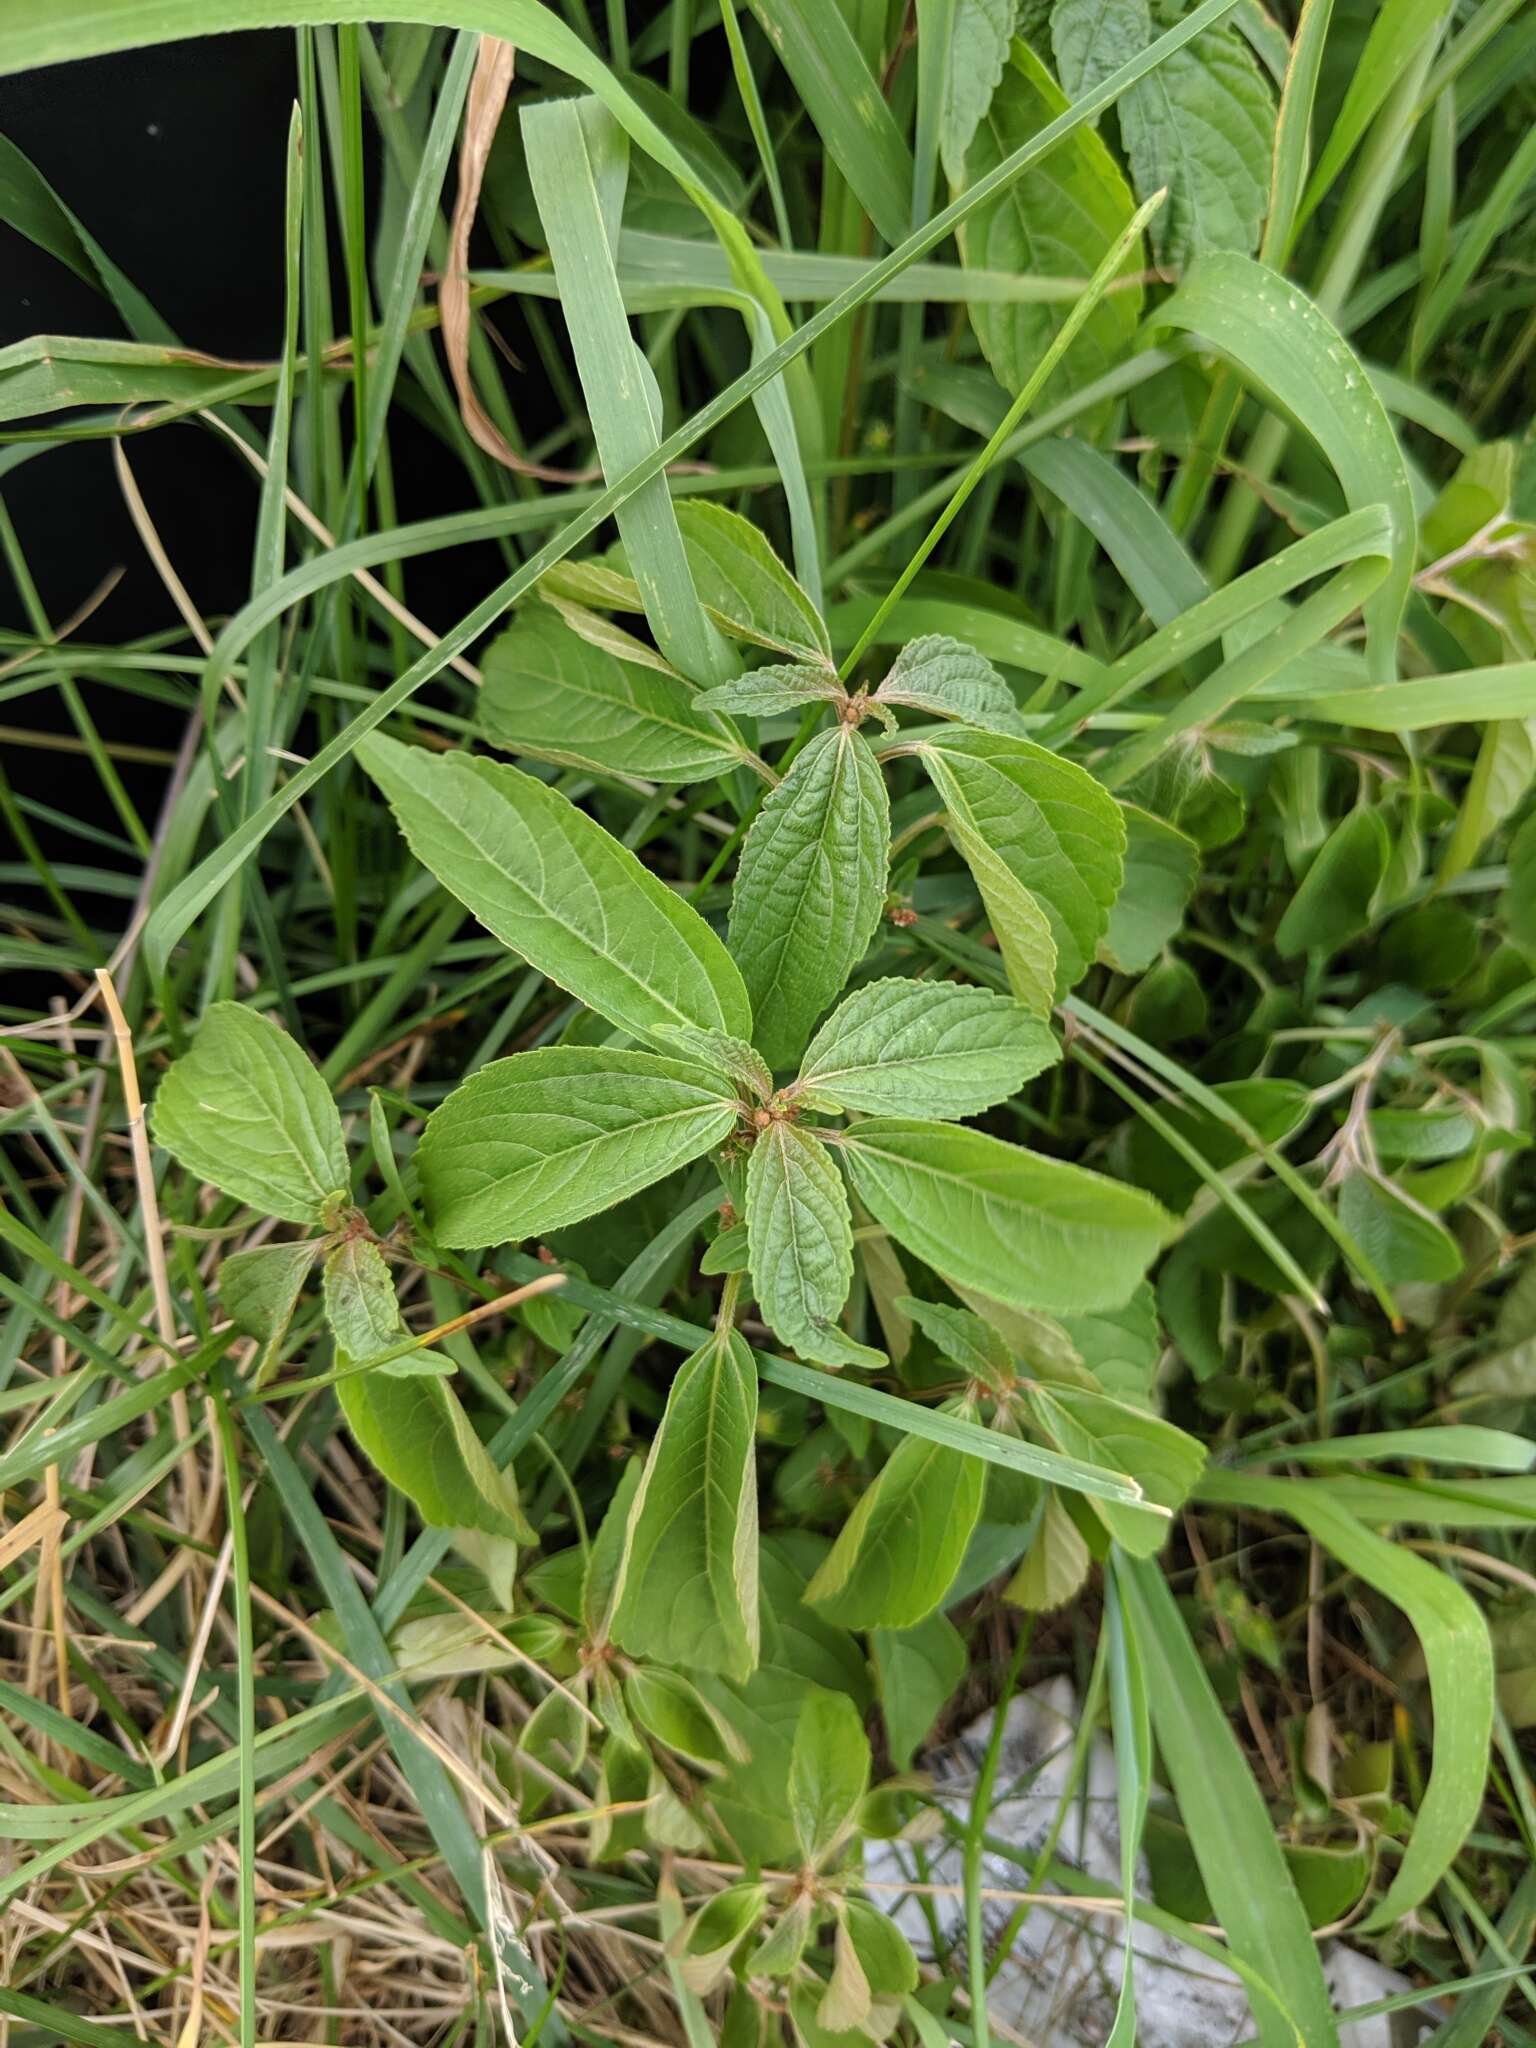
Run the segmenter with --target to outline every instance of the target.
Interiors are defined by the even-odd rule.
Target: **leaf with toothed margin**
[[[721,1141],[738,1117],[734,1086],[722,1073],[694,1061],[618,1049],[551,1046],[495,1060],[465,1081],[430,1116],[416,1157],[427,1208],[440,1243],[455,1247],[493,1245],[551,1231],[601,1211],[638,1192]]]
[[[946,635],[927,635],[906,643],[871,699],[876,706],[887,703],[928,711],[937,716],[1004,733],[1023,734],[1024,725],[1010,689],[992,663],[968,644]]]
[[[824,1023],[804,1055],[796,1089],[818,1104],[875,1114],[921,1114],[947,1119],[973,1115],[1004,1100],[1060,1058],[1060,1046],[1047,1024],[1016,1001],[988,990],[954,982],[924,982],[897,978],[871,982],[845,999]]]
[[[850,1340],[836,1325],[852,1282],[852,1229],[847,1195],[840,1172],[821,1142],[787,1121],[774,1120],[759,1133],[750,1154],[747,1171],[746,1214],[750,1266],[757,1300],[767,1321],[784,1344],[806,1358],[828,1366],[873,1366],[885,1363],[883,1354]]]
[[[733,893],[729,924],[729,948],[744,977],[756,1022],[754,1041],[772,1068],[795,1061],[820,1013],[836,998],[873,938],[885,898],[890,834],[888,801],[880,767],[863,736],[844,723],[815,736],[765,801],[744,841]]]
[[[964,1126],[893,1118],[862,1121],[845,1132],[840,1147],[856,1196],[899,1243],[953,1282],[1011,1305],[1068,1314],[1117,1306],[1128,1300],[1152,1260],[1178,1227],[1162,1206],[1137,1189],[1078,1166],[1050,1159]]]
[[[1088,771],[1025,739],[956,727],[925,734],[919,756],[944,801],[956,842],[977,880],[1017,994],[1037,1006],[1042,965],[1030,934],[1010,936],[1019,891],[1032,898],[1048,925],[1056,953],[1051,995],[1058,999],[1077,982],[1092,962],[1123,878],[1126,826],[1121,806]]]

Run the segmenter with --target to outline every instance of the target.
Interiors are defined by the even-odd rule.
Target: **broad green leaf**
[[[1415,567],[1417,528],[1413,496],[1404,459],[1387,414],[1356,356],[1323,312],[1276,271],[1241,254],[1221,253],[1199,258],[1172,296],[1156,309],[1156,322],[1194,331],[1230,358],[1247,380],[1313,439],[1335,471],[1351,510],[1384,506],[1390,522],[1391,568],[1363,605],[1373,682],[1384,685],[1397,677],[1396,637]]]
[[[891,1760],[898,1771],[907,1771],[944,1707],[964,1679],[968,1665],[964,1639],[945,1615],[936,1612],[914,1627],[897,1631],[876,1628],[870,1639]]]
[[[724,506],[700,497],[678,501],[677,515],[699,599],[708,614],[730,638],[766,647],[813,666],[830,666],[830,640],[819,610],[775,552],[758,526]]]
[[[820,1028],[805,1054],[796,1086],[817,1103],[874,1114],[913,1112],[945,1119],[971,1116],[1009,1097],[1060,1057],[1060,1046],[1046,1023],[1015,1000],[962,983],[889,979],[868,984],[845,999]]]
[[[767,1322],[785,1345],[809,1360],[830,1366],[883,1364],[882,1355],[849,1339],[836,1324],[852,1282],[852,1237],[847,1195],[840,1172],[822,1142],[787,1121],[774,1120],[758,1134],[748,1161],[746,1211],[750,1266],[755,1294]]]
[[[742,762],[746,749],[719,721],[697,708],[697,697],[681,679],[633,657],[624,644],[646,656],[650,651],[605,621],[606,645],[576,632],[551,606],[526,608],[484,654],[480,716],[487,738],[512,752],[609,773],[680,783],[717,776]]]
[[[1201,1489],[1202,1495],[1294,1519],[1342,1565],[1404,1611],[1419,1638],[1429,1678],[1435,1730],[1431,1769],[1405,1850],[1386,1892],[1362,1925],[1368,1933],[1388,1930],[1429,1897],[1455,1858],[1479,1814],[1484,1797],[1493,1706],[1494,1662],[1487,1624],[1472,1597],[1449,1573],[1362,1525],[1330,1496],[1325,1485],[1212,1471]]]
[[[731,904],[728,944],[743,976],[757,1024],[753,1040],[773,1068],[784,1067],[798,1057],[819,1014],[834,1000],[871,941],[884,904],[889,850],[889,808],[880,767],[861,734],[844,724],[815,737],[763,804],[743,844]]]
[[[1012,1357],[1000,1333],[975,1312],[905,1296],[899,1305],[943,1355],[969,1378],[996,1393],[1010,1389],[1017,1375]]]
[[[1126,827],[1120,804],[1086,771],[1025,739],[956,728],[926,735],[920,757],[944,802],[961,852],[971,867],[992,915],[989,884],[999,864],[1045,913],[1056,948],[1054,997],[1073,987],[1091,963],[1122,882]],[[996,932],[1007,962],[1009,946],[1002,930]],[[1015,978],[1010,963],[1010,976],[1022,1000],[1030,1000]]]
[[[263,1364],[286,1333],[304,1284],[322,1250],[323,1240],[313,1240],[267,1245],[229,1255],[219,1264],[218,1297],[221,1306],[238,1328],[259,1340]]]
[[[1389,1285],[1436,1284],[1452,1280],[1462,1271],[1463,1257],[1457,1242],[1427,1210],[1392,1182],[1371,1171],[1362,1169],[1351,1172],[1339,1188],[1339,1219]]]
[[[327,1255],[322,1275],[325,1312],[342,1363],[362,1365],[410,1340],[401,1315],[392,1278],[379,1247],[367,1238],[350,1236]],[[378,1370],[395,1376],[444,1375],[454,1372],[451,1361],[430,1350],[415,1350],[380,1364]]]
[[[1378,809],[1356,808],[1334,830],[1314,859],[1287,907],[1274,937],[1278,951],[1287,958],[1305,952],[1329,955],[1365,933],[1370,923],[1373,900],[1385,874],[1391,848],[1387,827]]]
[[[815,1688],[806,1696],[796,1725],[787,1784],[787,1803],[796,1838],[806,1862],[819,1867],[833,1854],[854,1824],[868,1786],[870,1763],[869,1745],[857,1706],[844,1694]]]
[[[681,1980],[690,1992],[703,1997],[724,1977],[736,1948],[758,1924],[767,1900],[766,1887],[759,1883],[735,1884],[714,1895],[690,1917],[679,1953]]]
[[[834,672],[829,668],[797,664],[764,666],[732,681],[700,693],[694,702],[710,711],[771,717],[812,703],[841,704],[846,695]]]
[[[966,643],[944,635],[929,635],[907,642],[874,693],[874,702],[907,706],[997,732],[1021,734],[1025,728],[1011,691],[991,662]]]
[[[417,1157],[427,1209],[440,1241],[451,1246],[491,1245],[542,1234],[615,1205],[705,1151],[729,1133],[738,1114],[732,1083],[705,1065],[636,1051],[554,1045],[492,1062],[460,1085],[429,1118]]]
[[[846,1926],[873,2000],[892,2000],[916,1988],[920,1969],[909,1943],[894,1919],[865,1899],[850,1896],[843,1909]]]
[[[455,1394],[443,1378],[434,1376],[401,1377],[377,1371],[347,1376],[336,1383],[336,1393],[351,1433],[379,1472],[413,1502],[425,1523],[435,1527],[476,1529],[532,1545],[538,1541],[520,1509],[515,1478],[495,1466]]]
[[[757,1662],[759,1643],[756,1479],[753,1446],[757,1407],[757,1373],[745,1341],[734,1331],[721,1331],[679,1367],[635,1497],[613,1622],[614,1639],[634,1656],[746,1680]]]
[[[1150,0],[1057,0],[1048,13],[1051,49],[1062,90],[1070,100],[1076,101],[1147,46],[1152,39]]]
[[[863,1496],[812,1580],[806,1596],[831,1620],[851,1629],[910,1628],[937,1610],[956,1575],[981,1509],[985,1478],[978,1462],[914,1436],[903,1439]]]
[[[1274,95],[1241,33],[1223,23],[1173,55],[1121,98],[1117,109],[1122,143],[1139,200],[1166,186],[1169,198],[1151,222],[1151,238],[1159,265],[1178,269],[1213,250],[1251,254],[1257,248],[1267,199],[1275,123]],[[1169,24],[1170,0],[1154,0],[1146,41]],[[1113,63],[1137,53],[1129,46]],[[1079,11],[1088,12],[1083,0],[1073,0]]]
[[[1205,1467],[1205,1448],[1194,1438],[1146,1410],[1085,1389],[1062,1385],[1037,1389],[1030,1402],[1037,1425],[1065,1453],[1127,1472],[1140,1483],[1149,1502],[1166,1512],[1101,1502],[1093,1503],[1111,1534],[1130,1555],[1155,1555],[1172,1531],[1171,1513],[1182,1507]]]
[[[720,1718],[686,1676],[658,1667],[631,1668],[624,1682],[624,1700],[636,1723],[666,1747],[696,1764],[723,1766],[733,1754],[745,1754],[741,1740],[725,1728]]]
[[[965,162],[969,146],[1005,70],[1014,31],[1015,0],[955,0],[944,81],[944,97],[940,117],[939,147],[944,170],[952,187],[965,183]]]
[[[622,1029],[644,1039],[667,1026],[683,1024],[749,1039],[752,1012],[739,972],[708,925],[590,817],[535,777],[512,766],[458,754],[432,755],[371,734],[358,746],[358,758],[386,795],[413,853],[490,931],[544,974]]]
[[[1152,1728],[1211,1901],[1235,1956],[1272,1995],[1252,1999],[1253,2019],[1262,2048],[1337,2048],[1338,2028],[1316,1945],[1260,1790],[1159,1566],[1148,1560],[1115,1559],[1112,1569],[1142,1656]]]
[[[1070,1313],[1117,1306],[1127,1300],[1174,1228],[1165,1210],[1141,1192],[1081,1167],[1046,1158],[969,1128],[913,1120],[873,1119],[850,1128],[842,1149],[856,1196],[899,1242],[946,1277],[1013,1306]]]
[[[326,1220],[329,1208],[347,1197],[349,1172],[340,1119],[327,1087],[303,1050],[276,1024],[240,1004],[220,1002],[207,1010],[190,1051],[172,1065],[157,1089],[152,1112],[153,1138],[194,1175],[260,1212],[292,1223],[317,1224]]]
[[[1010,1604],[1029,1612],[1049,1614],[1074,1599],[1085,1583],[1092,1561],[1088,1545],[1074,1518],[1053,1488],[1047,1494],[1041,1517],[1029,1547],[1002,1595]]]
[[[967,268],[1090,277],[1132,217],[1131,193],[1101,139],[1089,128],[1078,130],[973,212],[958,236]],[[967,150],[966,182],[975,184],[1066,109],[1068,103],[1046,68],[1024,42],[1014,41],[998,86]],[[976,302],[968,310],[983,352],[1002,387],[1016,394],[1068,316],[1063,304],[997,304]],[[1141,314],[1141,284],[1128,283],[1101,299],[1052,381],[1057,398],[1102,377],[1129,352]],[[1124,265],[1128,278],[1141,270],[1140,249],[1131,249]]]
[[[1127,1303],[1116,1309],[1065,1317],[1060,1326],[1088,1371],[1104,1392],[1121,1402],[1149,1409],[1154,1408],[1153,1387],[1162,1348],[1153,1289],[1148,1283],[1141,1283]]]
[[[1111,908],[1107,926],[1098,943],[1098,958],[1124,974],[1144,973],[1180,928],[1199,873],[1200,848],[1186,834],[1136,805],[1121,802],[1127,836],[1123,880]]]

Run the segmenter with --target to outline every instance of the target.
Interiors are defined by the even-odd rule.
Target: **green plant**
[[[128,339],[26,341],[0,354],[4,462],[105,438],[184,630],[115,648],[52,624],[9,516],[0,533],[25,616],[4,635],[8,696],[57,689],[114,818],[70,817],[6,782],[10,951],[84,983],[73,1017],[12,1017],[0,1481],[27,1504],[0,1548],[0,1612],[33,1619],[1,1694],[13,1859],[0,1898],[42,1901],[0,2006],[29,2043],[120,2034],[55,1942],[102,1919],[137,1957],[179,1912],[241,2046],[345,2012],[331,1959],[288,2001],[272,1957],[345,1899],[391,1902],[382,1942],[413,2039],[988,2042],[997,1977],[1034,1902],[1146,1922],[1238,1974],[1263,2048],[1338,2040],[1317,1934],[1336,1927],[1449,1994],[1439,2045],[1533,2034],[1530,1604],[1536,1584],[1530,1075],[1536,979],[1536,462],[1521,384],[1531,359],[1532,26],[1508,1],[1262,10],[1130,0],[774,0],[644,9],[280,0],[12,0],[0,36],[5,71],[236,25],[297,28],[280,358],[256,367],[193,355],[20,151],[0,159],[0,214],[101,292]],[[250,599],[205,627],[132,480],[137,437],[183,422],[215,436],[256,483]],[[998,1836],[1003,1715],[1021,1684],[1069,1670],[1082,1716],[1057,1822],[1037,1854]],[[189,724],[156,840],[98,715],[122,695]],[[1115,1751],[1119,1882],[1084,1877],[1060,1844],[1098,1730]],[[474,609],[439,635],[424,558],[480,541],[502,551]],[[927,1752],[986,1709],[997,1717],[967,1813],[923,1774]],[[407,453],[423,429],[454,459],[459,499],[420,517]],[[1135,2043],[1138,1983],[1127,1946],[1104,2038]],[[1003,1938],[982,1916],[996,1858],[1019,1871]],[[147,1993],[183,2026],[178,1962]],[[101,917],[137,870],[126,937]],[[499,262],[466,271],[476,213]],[[111,1030],[81,1022],[98,973]]]

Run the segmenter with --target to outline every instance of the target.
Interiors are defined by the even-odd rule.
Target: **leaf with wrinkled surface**
[[[893,979],[874,982],[854,992],[828,1017],[806,1051],[796,1086],[818,1103],[875,1114],[917,1113],[944,1119],[970,1116],[1003,1101],[1060,1058],[1060,1046],[1047,1024],[1017,1001],[962,983]]]
[[[945,73],[939,144],[944,170],[952,186],[965,183],[965,160],[969,145],[1003,75],[1014,30],[1015,0],[956,0]]]
[[[427,1208],[440,1242],[454,1246],[491,1245],[542,1234],[598,1212],[651,1184],[720,1141],[736,1121],[735,1090],[725,1076],[697,1062],[619,1049],[555,1046],[510,1056],[484,1067],[453,1092],[429,1118],[417,1157]]]
[[[379,1247],[367,1239],[353,1235],[328,1254],[323,1271],[323,1292],[326,1316],[343,1365],[362,1365],[410,1340],[401,1315],[393,1281]],[[429,1350],[417,1350],[383,1362],[377,1370],[399,1376],[452,1373],[452,1362]]]
[[[1025,728],[1012,694],[1002,676],[984,656],[960,640],[942,635],[929,635],[907,642],[874,693],[874,702],[908,706],[995,732],[1022,734]]]
[[[852,1341],[836,1324],[853,1279],[852,1236],[847,1195],[840,1172],[822,1143],[788,1122],[774,1121],[757,1136],[748,1162],[746,1212],[750,1266],[757,1300],[770,1327],[789,1348],[818,1363],[833,1366],[883,1364],[882,1354]]]
[[[815,737],[765,801],[744,841],[731,903],[728,943],[745,981],[756,1023],[754,1042],[774,1069],[797,1059],[818,1016],[835,998],[870,944],[884,903],[890,838],[888,799],[879,766],[861,734],[842,724]]]
[[[151,1116],[155,1141],[198,1177],[260,1212],[293,1223],[320,1224],[332,1202],[347,1195],[349,1173],[340,1120],[328,1089],[303,1050],[274,1023],[241,1004],[217,1002],[206,1012],[190,1051],[174,1063],[158,1087]]]

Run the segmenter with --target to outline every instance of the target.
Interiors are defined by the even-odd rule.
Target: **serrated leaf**
[[[1250,255],[1257,248],[1267,202],[1275,123],[1273,92],[1240,33],[1222,22],[1172,54],[1124,94],[1117,104],[1121,137],[1138,200],[1166,187],[1168,200],[1152,219],[1150,231],[1157,262],[1162,267],[1181,268],[1200,255],[1221,250]],[[1146,40],[1174,25],[1179,10],[1157,0]]]
[[[1014,1306],[1070,1313],[1119,1305],[1128,1299],[1154,1257],[1173,1232],[1173,1221],[1157,1203],[1139,1191],[1080,1167],[1040,1156],[970,1128],[914,1120],[872,1119],[848,1130],[842,1152],[856,1196],[899,1242],[947,1278]]]
[[[691,1063],[697,1062],[730,1079],[746,1091],[765,1100],[773,1091],[773,1077],[762,1057],[748,1042],[722,1033],[700,1031],[690,1027],[670,1027],[660,1035],[666,1045]]]
[[[883,1364],[881,1354],[851,1340],[836,1325],[852,1281],[852,1236],[847,1195],[840,1172],[821,1142],[788,1122],[774,1121],[758,1135],[748,1161],[746,1211],[750,1266],[755,1294],[767,1322],[786,1346],[814,1362],[834,1366]]]
[[[1170,1514],[1182,1506],[1204,1470],[1206,1452],[1198,1441],[1170,1423],[1141,1409],[1080,1387],[1040,1387],[1031,1398],[1031,1409],[1039,1426],[1062,1452],[1129,1474],[1139,1482],[1150,1504],[1170,1512],[1158,1513],[1122,1503],[1094,1500],[1091,1505],[1116,1541],[1133,1556],[1149,1556],[1159,1551],[1172,1529]]]
[[[427,1208],[440,1241],[451,1246],[493,1245],[548,1232],[612,1206],[712,1147],[730,1131],[737,1117],[734,1085],[725,1077],[696,1062],[619,1049],[554,1046],[495,1060],[459,1086],[429,1118],[417,1157]]]
[[[920,757],[944,802],[957,845],[975,875],[1017,993],[1034,1008],[1038,1001],[1038,970],[1032,958],[1017,975],[993,902],[1005,893],[998,870],[1037,902],[1049,925],[1056,951],[1052,998],[1071,988],[1091,963],[1122,882],[1127,827],[1119,803],[1085,770],[1025,739],[959,729],[935,732],[925,739]],[[1027,976],[1029,992],[1018,983]]]
[[[962,1682],[967,1668],[966,1645],[957,1628],[941,1613],[934,1613],[916,1627],[898,1631],[875,1629],[870,1640],[891,1760],[899,1772],[909,1769],[920,1746],[927,1739],[940,1712]]]
[[[666,1747],[694,1763],[710,1766],[723,1766],[732,1754],[746,1754],[740,1740],[725,1730],[720,1719],[688,1679],[676,1672],[658,1667],[638,1667],[629,1671],[624,1682],[624,1699],[636,1723]]]
[[[1049,27],[1052,53],[1061,87],[1070,101],[1080,100],[1124,64],[1140,54],[1153,39],[1149,0],[1056,0],[1050,10]]]
[[[951,184],[965,184],[965,154],[1008,62],[1008,45],[1014,41],[1014,0],[954,0],[948,61],[944,67],[944,105],[938,119],[938,153],[944,162],[944,174]]]
[[[432,755],[371,734],[356,749],[359,760],[383,790],[414,854],[492,933],[564,989],[622,1029],[642,1038],[678,1023],[750,1039],[751,1009],[739,972],[708,924],[593,820],[539,779],[512,766],[458,754]]]
[[[1008,1603],[1029,1612],[1046,1613],[1058,1609],[1074,1598],[1086,1581],[1092,1558],[1086,1541],[1071,1514],[1053,1488],[1047,1494],[1041,1517],[1028,1549],[1002,1595]]]
[[[831,666],[830,640],[821,614],[756,525],[726,507],[701,498],[680,499],[675,509],[699,600],[716,624],[731,637],[764,646],[821,666]]]
[[[1046,1023],[1019,1003],[994,992],[958,983],[889,979],[871,983],[851,994],[825,1022],[807,1049],[796,1085],[818,1102],[873,1114],[914,1112],[946,1119],[973,1115],[1005,1099],[1060,1058],[1060,1046]]]
[[[1016,275],[1091,277],[1129,222],[1133,209],[1130,191],[1103,142],[1091,128],[1079,127],[977,208],[958,231],[964,266]],[[965,153],[965,180],[973,186],[1067,109],[1067,101],[1049,72],[1025,43],[1014,41],[1000,81]],[[987,303],[977,298],[967,308],[981,348],[1000,384],[1017,393],[1064,323],[1070,307],[1062,303]],[[1140,318],[1143,292],[1138,282],[1110,291],[1097,303],[1052,380],[1052,393],[1059,398],[1104,375],[1130,350]],[[1142,269],[1139,245],[1127,252],[1126,275]]]
[[[326,1256],[322,1279],[325,1314],[343,1364],[362,1365],[410,1339],[401,1316],[392,1278],[378,1245],[363,1237],[348,1237]],[[416,1350],[380,1364],[379,1370],[396,1376],[445,1375],[453,1372],[453,1362],[430,1350]]]
[[[605,620],[606,646],[578,633],[549,605],[526,607],[488,649],[483,660],[484,686],[480,698],[480,722],[492,744],[546,761],[592,768],[600,772],[682,783],[720,775],[741,762],[747,752],[737,737],[706,711],[683,679],[634,658],[651,652]]]
[[[818,1016],[833,1001],[869,946],[884,903],[889,850],[889,808],[880,767],[862,736],[844,724],[816,736],[764,802],[743,844],[730,911],[729,945],[744,978],[757,1024],[754,1041],[772,1067],[783,1067],[797,1058]]]
[[[328,1206],[346,1195],[350,1175],[340,1120],[327,1087],[303,1050],[276,1024],[241,1004],[220,1002],[206,1011],[191,1050],[169,1068],[156,1093],[152,1115],[153,1139],[199,1178],[264,1214],[294,1223],[317,1224],[325,1220]]]
[[[838,1846],[854,1822],[868,1786],[871,1754],[859,1711],[848,1696],[816,1687],[806,1695],[796,1724],[787,1783],[787,1803],[796,1838],[807,1863],[819,1866]]]
[[[1011,734],[1023,734],[1024,724],[1012,694],[1002,676],[984,656],[960,640],[944,635],[929,635],[907,642],[875,692],[873,702],[909,706],[985,729]]]
[[[746,1680],[757,1663],[759,1646],[756,1478],[753,1445],[757,1407],[757,1372],[745,1341],[735,1331],[720,1331],[679,1367],[647,1459],[633,1509],[613,1621],[613,1638],[633,1655]]]
[[[766,666],[701,693],[695,701],[702,708],[725,713],[767,716],[800,709],[811,703],[841,704],[847,695],[831,668],[798,664]]]
[[[1186,834],[1136,805],[1121,802],[1127,832],[1123,881],[1112,905],[1106,928],[1098,943],[1098,958],[1124,974],[1139,974],[1147,970],[1180,928],[1199,873],[1200,848]]]
[[[447,1528],[473,1528],[532,1545],[538,1541],[520,1509],[515,1478],[494,1466],[462,1406],[444,1379],[433,1376],[398,1377],[376,1371],[351,1375],[337,1382],[336,1394],[353,1437],[382,1475],[413,1501],[425,1524]]]
[[[1130,1405],[1153,1409],[1153,1387],[1162,1347],[1153,1288],[1144,1282],[1123,1306],[1116,1309],[1064,1317],[1061,1326],[1085,1366],[1105,1393]]]
[[[909,1628],[937,1610],[957,1574],[981,1508],[986,1476],[979,1461],[917,1436],[905,1437],[860,1500],[810,1584],[806,1596],[829,1619],[851,1629]]]

